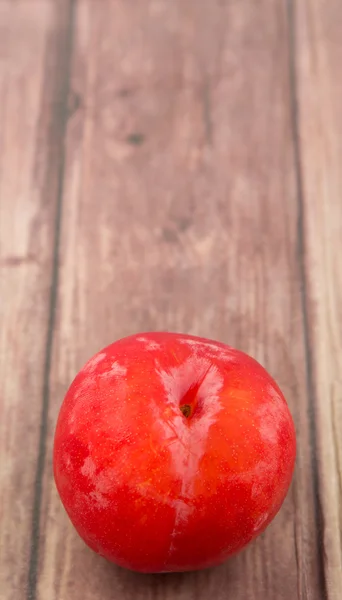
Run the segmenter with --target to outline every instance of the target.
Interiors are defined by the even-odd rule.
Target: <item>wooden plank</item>
[[[338,0],[313,0],[311,3],[296,3],[296,49],[297,85],[299,152],[305,238],[306,303],[311,359],[310,364],[313,387],[312,403],[315,418],[319,468],[321,518],[326,588],[328,600],[337,600],[341,597],[342,583],[342,428],[342,274],[340,264],[342,221],[342,178],[341,167],[342,145],[342,90],[340,80],[342,53],[341,29],[342,17],[342,6]]]
[[[51,1],[1,0],[0,5],[0,276],[1,280],[0,305],[0,376],[1,384],[0,407],[0,594],[1,600],[18,600],[26,597],[32,535],[34,539],[36,527],[32,520],[39,508],[35,496],[38,490],[36,475],[41,419],[42,393],[47,374],[46,347],[48,342],[49,302],[53,255],[54,234],[61,144],[61,108],[64,102],[64,57],[66,2],[58,2],[58,8]]]
[[[306,375],[300,272],[297,257],[298,235],[298,209],[291,123],[287,16],[282,2],[244,0],[240,2],[145,0],[135,4],[122,0],[95,2],[78,3],[72,73],[76,109],[68,128],[57,327],[54,347],[46,467],[44,472],[38,590],[38,599],[156,598],[233,598],[239,600],[306,598],[322,600],[321,566],[315,525],[317,520]],[[135,331],[166,328],[218,338],[252,353],[274,374],[290,403],[298,429],[298,464],[294,485],[279,516],[264,535],[244,553],[215,570],[178,576],[138,576],[113,567],[87,549],[73,530],[58,499],[51,475],[51,457],[54,426],[63,395],[76,372],[91,354],[114,339]]]

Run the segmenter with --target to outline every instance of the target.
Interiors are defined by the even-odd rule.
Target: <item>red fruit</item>
[[[119,565],[144,572],[183,571],[216,565],[242,548],[265,529],[280,508],[289,487],[295,462],[295,430],[286,402],[276,383],[256,361],[243,353],[220,343],[185,335],[166,333],[148,333],[119,340],[94,356],[79,373],[70,388],[62,405],[56,429],[54,449],[54,472],[57,487],[66,510],[78,533],[92,549]]]

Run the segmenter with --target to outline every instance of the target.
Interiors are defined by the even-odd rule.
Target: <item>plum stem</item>
[[[184,404],[180,406],[180,409],[183,414],[186,418],[189,418],[191,414],[191,406],[188,404]]]

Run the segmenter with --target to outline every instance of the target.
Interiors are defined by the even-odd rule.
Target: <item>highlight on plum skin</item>
[[[60,409],[54,440],[54,476],[60,498],[76,530],[90,548],[118,565],[140,572],[168,572],[201,569],[219,564],[242,549],[265,529],[280,509],[290,485],[295,464],[296,444],[294,424],[285,399],[276,383],[261,365],[249,356],[222,343],[183,334],[156,332],[133,335],[115,342],[92,357],[76,376],[67,393]]]

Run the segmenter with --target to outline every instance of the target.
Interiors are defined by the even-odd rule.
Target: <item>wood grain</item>
[[[41,518],[37,599],[141,598],[232,598],[238,600],[307,598],[321,600],[324,596],[318,520],[306,361],[300,264],[298,260],[300,207],[298,200],[291,115],[288,19],[282,2],[176,2],[144,0],[138,3],[103,0],[99,2],[84,1],[77,4],[71,81],[75,111],[68,125],[63,203],[57,323],[55,330]],[[216,570],[190,575],[146,577],[137,576],[111,566],[87,549],[69,524],[54,487],[51,470],[53,430],[62,397],[73,376],[91,354],[114,339],[134,331],[166,328],[222,339],[255,355],[275,376],[288,398],[299,432],[297,472],[292,490],[279,516],[262,538],[241,555]]]
[[[53,259],[54,223],[56,213],[61,142],[60,133],[60,112],[63,102],[64,65],[63,60],[64,31],[66,23],[65,3],[60,2],[58,19],[53,3],[46,1],[21,1],[1,0],[0,5],[0,275],[1,279],[0,308],[0,378],[1,382],[0,411],[0,594],[1,600],[20,600],[26,597],[32,531],[36,531],[36,522],[39,517],[39,490],[36,479],[37,466],[41,466],[39,445],[41,421],[42,395],[46,395],[46,349],[49,338],[49,301]]]
[[[322,517],[326,589],[329,600],[337,600],[341,597],[342,581],[342,380],[342,275],[340,264],[342,221],[342,180],[341,167],[342,145],[342,87],[338,74],[342,59],[342,44],[341,37],[342,7],[339,2],[332,0],[327,3],[319,0],[297,4],[296,21],[298,132],[301,142],[299,152],[305,238],[305,276],[310,357],[310,366],[312,370],[313,394],[312,398],[316,433],[319,474],[319,496]]]
[[[340,600],[342,585],[342,382],[342,281],[339,265],[342,224],[342,88],[340,84],[342,7],[337,0],[239,0],[100,0],[0,0],[0,600],[208,600]],[[77,371],[94,352],[122,335],[154,329],[181,331],[220,339],[253,354],[276,378],[289,402],[297,426],[298,452],[295,479],[283,508],[264,535],[240,555],[216,569],[190,574],[143,576],[114,567],[87,549],[69,522],[54,487],[51,457],[55,422],[65,392]]]

